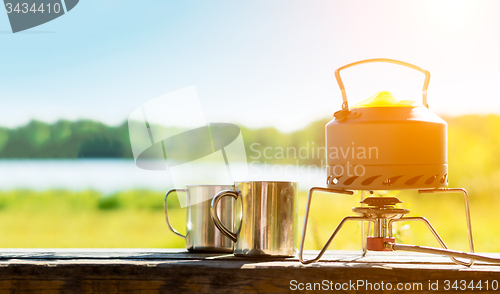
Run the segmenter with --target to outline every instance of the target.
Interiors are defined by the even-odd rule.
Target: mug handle
[[[239,193],[231,190],[225,190],[220,192],[213,198],[213,199],[211,203],[211,208],[210,210],[212,219],[215,225],[221,232],[222,233],[229,238],[234,242],[238,241],[237,240],[237,237],[235,233],[231,232],[220,220],[219,216],[217,214],[217,208],[218,204],[222,198],[226,196],[230,196],[234,198],[236,201],[237,197],[238,199]]]
[[[173,228],[169,220],[168,211],[167,198],[170,193],[175,192],[186,192],[186,189],[174,189],[176,188],[169,190],[166,194],[164,200],[164,207],[166,218],[166,222],[170,230],[177,235],[185,239],[186,237],[187,236],[183,235]]]

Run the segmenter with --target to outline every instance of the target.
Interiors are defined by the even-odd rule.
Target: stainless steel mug
[[[211,218],[211,198],[221,191],[225,190],[232,189],[233,185],[189,185],[184,189],[172,189],[165,194],[164,205],[167,224],[171,231],[186,240],[186,250],[193,252],[218,252],[231,253],[233,248],[231,240],[223,235],[220,231],[216,229]],[[186,219],[187,231],[185,236],[180,233],[171,226],[168,214],[167,201],[167,197],[174,192],[187,192],[187,215]],[[226,225],[232,228],[234,227],[234,213],[235,201],[231,199],[225,199],[229,201],[223,201],[217,209],[218,214]]]
[[[252,182],[235,182],[234,189],[220,192],[213,198],[211,206],[211,215],[216,227],[225,235],[235,242],[233,252],[235,256],[256,257],[293,257],[297,252],[298,187],[297,182],[280,182],[254,181]],[[242,203],[239,222],[236,232],[224,225],[225,221],[221,221],[219,204],[228,195]]]

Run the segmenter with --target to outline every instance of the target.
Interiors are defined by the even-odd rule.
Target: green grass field
[[[94,191],[86,191],[78,192],[53,190],[38,192],[22,190],[0,192],[0,247],[5,248],[175,248],[184,248],[184,240],[170,232],[165,223],[162,192],[134,190],[108,195],[102,195]],[[462,195],[419,195],[413,192],[397,194],[405,202],[400,206],[412,209],[410,215],[421,215],[429,219],[450,248],[458,250],[468,250]],[[334,195],[319,193],[314,197],[306,242],[306,249],[317,249],[321,248],[342,218],[348,215],[352,215],[351,208],[358,205],[360,195],[348,196]],[[500,201],[493,198],[482,197],[480,201],[471,196],[471,208],[474,238],[477,252],[500,252],[499,224],[495,218],[500,207]],[[400,243],[439,246],[422,223],[400,223],[396,226],[395,235]],[[360,248],[360,223],[347,223],[330,249],[356,250]],[[181,232],[185,232],[185,210],[180,208],[174,197],[169,203],[172,224]],[[307,193],[301,191],[299,205],[299,234],[301,234]]]

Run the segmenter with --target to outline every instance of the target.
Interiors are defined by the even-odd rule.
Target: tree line
[[[65,159],[88,158],[133,158],[130,141],[127,121],[117,126],[110,126],[100,122],[89,120],[80,120],[76,121],[60,120],[51,124],[41,121],[33,120],[25,125],[14,128],[0,127],[0,158],[5,159]],[[313,123],[301,130],[291,133],[283,133],[272,127],[257,129],[251,129],[240,126],[246,149],[250,151],[250,145],[256,143],[260,148],[271,147],[295,147],[300,148],[304,142],[309,141],[324,145],[324,126],[328,120],[324,119]]]

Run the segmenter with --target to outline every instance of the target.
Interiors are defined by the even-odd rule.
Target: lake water
[[[174,185],[170,175],[167,171],[156,171],[144,170],[137,167],[133,160],[0,160],[0,190],[23,189],[41,190],[58,188],[72,190],[94,189],[105,193],[138,188],[164,191],[173,187]],[[246,180],[265,180],[298,181],[300,190],[307,190],[313,186],[325,186],[326,169],[314,166],[282,165],[267,165],[253,162],[247,165],[243,163],[235,166],[240,169],[248,169]],[[209,173],[212,168],[209,163],[205,163],[199,167]]]

